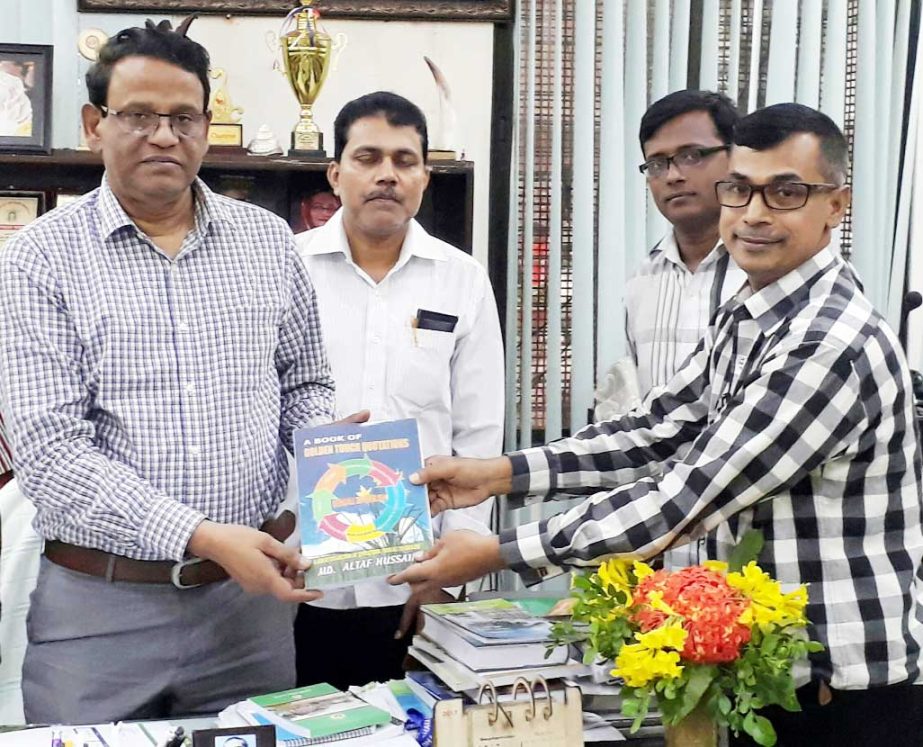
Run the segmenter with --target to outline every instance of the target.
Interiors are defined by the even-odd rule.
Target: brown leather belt
[[[96,549],[78,546],[55,540],[47,540],[45,544],[44,555],[50,561],[62,567],[81,573],[105,579],[110,582],[123,582],[153,584],[170,584],[180,589],[188,589],[229,579],[227,572],[214,561],[197,558],[191,558],[180,562],[166,561],[149,561],[133,559]],[[291,511],[285,510],[277,517],[264,523],[260,529],[279,541],[284,541],[295,528],[295,517]]]

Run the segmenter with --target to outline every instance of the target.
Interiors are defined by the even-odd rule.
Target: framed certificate
[[[2,191],[0,195],[0,249],[19,230],[42,214],[45,209],[45,196],[43,192],[18,192]]]

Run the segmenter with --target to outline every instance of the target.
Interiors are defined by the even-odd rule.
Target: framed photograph
[[[23,227],[41,215],[45,210],[46,201],[44,192],[8,191],[0,191],[0,250],[10,238]]]
[[[49,45],[0,44],[0,152],[51,152],[51,112],[53,47]]]
[[[326,17],[408,20],[498,21],[511,20],[513,0],[317,0],[314,6]],[[104,12],[158,12],[169,14],[193,12],[247,15],[277,15],[281,18],[296,5],[294,0],[78,0],[78,10]]]
[[[264,725],[260,726],[244,726],[203,730],[193,731],[193,747],[275,747],[276,743],[275,727],[271,725]]]
[[[289,212],[289,224],[295,234],[324,225],[340,207],[340,200],[332,192],[326,183],[313,189],[293,194]]]

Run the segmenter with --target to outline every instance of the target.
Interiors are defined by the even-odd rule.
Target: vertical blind
[[[743,114],[776,102],[797,101],[822,110],[841,126],[851,142],[853,206],[836,240],[855,266],[871,299],[896,329],[908,270],[923,291],[923,263],[907,259],[911,233],[923,237],[923,210],[918,220],[911,209],[911,187],[916,167],[917,96],[912,96],[921,0],[519,0],[514,32],[517,79],[510,194],[507,288],[507,449],[522,447],[564,436],[587,423],[597,380],[625,353],[622,288],[648,250],[667,230],[636,167],[642,159],[636,131],[647,106],[669,92],[687,87],[718,90],[732,98]],[[524,519],[502,512],[501,526]]]

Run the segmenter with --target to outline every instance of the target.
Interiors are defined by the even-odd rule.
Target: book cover
[[[319,738],[390,724],[390,714],[363,701],[351,693],[341,691],[326,683],[314,685],[253,697],[249,700],[268,720],[281,725],[294,734],[312,738]]]
[[[551,623],[545,619],[528,614],[523,608],[512,602],[502,599],[479,600],[480,601],[425,605],[422,609],[425,615],[455,627],[457,634],[474,643],[484,645],[545,643],[550,639]]]
[[[306,588],[327,588],[351,585],[361,581],[389,576],[411,565],[415,554],[432,546],[432,527],[426,487],[412,485],[407,477],[422,466],[417,422],[412,419],[370,424],[334,424],[295,431],[294,446],[297,475],[302,553],[314,562],[306,574]]]

